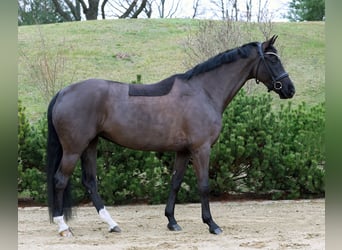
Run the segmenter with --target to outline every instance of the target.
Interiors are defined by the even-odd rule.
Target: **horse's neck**
[[[251,60],[237,60],[236,62],[225,64],[211,71],[205,73],[205,74],[201,81],[203,88],[208,95],[212,100],[215,107],[218,111],[222,113],[233,98],[245,83],[245,82],[251,78],[250,74],[252,70],[252,65]]]

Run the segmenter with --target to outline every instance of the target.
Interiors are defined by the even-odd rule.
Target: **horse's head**
[[[273,45],[277,38],[277,36],[273,36],[272,38],[262,43],[258,43],[258,48],[259,60],[256,67],[255,76],[256,82],[259,83],[259,81],[263,82],[268,89],[268,91],[274,91],[283,99],[292,98],[295,93],[295,88],[293,83],[286,72],[277,53],[277,51]]]

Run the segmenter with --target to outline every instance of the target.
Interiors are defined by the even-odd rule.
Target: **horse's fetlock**
[[[209,190],[209,185],[200,185],[199,188],[199,192],[203,194],[208,194],[210,189]]]
[[[170,209],[165,209],[165,212],[164,214],[169,220],[172,216],[173,218],[173,214],[172,211],[168,210]]]
[[[202,220],[204,224],[205,223],[209,225],[210,226],[211,225],[213,221],[211,216],[202,216]]]

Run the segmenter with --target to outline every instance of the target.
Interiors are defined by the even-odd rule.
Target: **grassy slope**
[[[57,51],[66,57],[66,66],[62,77],[63,85],[67,85],[73,82],[88,78],[102,78],[126,82],[130,82],[136,79],[136,74],[141,74],[143,82],[149,83],[161,80],[172,74],[186,71],[184,64],[185,55],[183,46],[190,28],[196,29],[197,21],[186,19],[139,19],[137,20],[105,20],[56,24],[37,26],[23,26],[18,28],[18,45],[20,54],[24,53],[31,61],[35,61],[38,53],[42,50],[42,37],[44,40],[46,49],[53,54]],[[298,92],[292,102],[298,103],[303,100],[310,103],[314,103],[324,100],[325,68],[325,40],[324,23],[320,22],[314,23],[276,23],[273,32],[279,35],[278,43],[284,64],[296,86]],[[18,94],[28,112],[29,119],[34,120],[39,117],[46,109],[47,105],[37,87],[37,82],[28,74],[29,70],[25,65],[24,60],[19,55],[18,76]]]

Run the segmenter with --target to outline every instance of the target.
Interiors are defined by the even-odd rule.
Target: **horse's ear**
[[[277,35],[273,35],[271,38],[263,43],[263,49],[264,51],[269,47],[273,45],[278,37]]]

